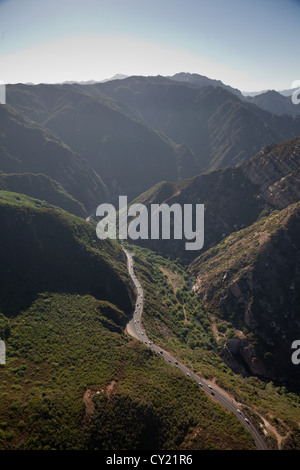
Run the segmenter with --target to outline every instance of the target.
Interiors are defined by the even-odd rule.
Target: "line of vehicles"
[[[141,323],[141,318],[143,307],[143,289],[134,273],[132,261],[131,258],[129,263],[131,276],[137,289],[137,298],[136,305],[133,317],[134,323],[139,328],[136,331],[139,337],[139,340],[148,346],[149,345],[157,354],[162,356],[171,364],[185,372],[187,376],[197,381],[198,385],[217,399],[225,406],[226,406],[240,415],[249,426],[251,426],[249,419],[243,415],[242,411],[238,408],[234,408],[234,405],[214,390],[212,386],[204,382],[198,377],[190,371],[187,370],[186,367],[179,363],[167,353],[160,349],[148,339],[146,333],[143,329]]]

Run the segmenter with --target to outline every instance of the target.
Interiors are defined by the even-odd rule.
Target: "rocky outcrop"
[[[300,283],[300,203],[295,203],[281,211],[277,211],[240,232],[233,234],[220,244],[204,254],[192,268],[199,274],[194,289],[210,307],[228,321],[232,322],[233,327],[247,332],[245,339],[234,338],[226,342],[221,353],[222,358],[235,372],[255,374],[275,381],[288,382],[296,386],[300,376],[300,370],[293,365],[291,359],[291,346],[294,339],[299,339],[300,313],[299,301]]]
[[[237,338],[230,338],[225,344],[220,354],[225,363],[236,373],[247,375],[251,374],[254,375],[265,376],[267,371],[264,363],[260,359],[257,355],[254,346],[249,343],[249,341],[243,339]]]
[[[265,147],[255,156],[241,166],[245,175],[257,188],[257,197],[261,200],[269,204],[274,207],[281,209],[286,207],[292,203],[300,200],[300,138],[298,137],[290,141],[279,144],[275,144]]]

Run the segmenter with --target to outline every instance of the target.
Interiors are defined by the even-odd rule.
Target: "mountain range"
[[[230,423],[227,414],[198,393],[177,370],[173,370],[123,332],[135,304],[135,292],[126,268],[126,258],[118,240],[97,240],[95,211],[100,203],[116,203],[120,195],[127,195],[129,203],[154,204],[204,204],[204,247],[199,251],[186,251],[185,240],[128,240],[128,248],[134,251],[139,275],[147,296],[143,316],[148,332],[165,348],[182,358],[237,399],[261,429],[268,419],[279,433],[285,432],[285,448],[299,447],[297,424],[299,417],[299,370],[291,360],[291,346],[299,331],[300,253],[299,239],[300,167],[300,113],[289,97],[271,90],[256,96],[245,96],[238,90],[198,74],[180,73],[170,77],[119,76],[102,82],[26,85],[7,85],[7,105],[0,105],[0,334],[7,343],[8,365],[0,368],[2,398],[0,428],[0,448],[57,448],[120,449],[124,445],[141,449],[146,438],[150,448],[178,449],[196,445],[201,448],[253,448],[242,428]]]
[[[291,96],[286,96],[274,90],[269,90],[253,97],[245,97],[246,101],[253,103],[262,108],[275,114],[284,114],[294,116],[299,116],[300,112],[299,106],[294,104],[292,101]]]
[[[171,79],[166,77],[131,77],[88,85],[39,85],[35,86],[13,85],[7,87],[7,103],[20,113],[54,134],[89,164],[109,191],[112,198],[121,193],[126,194],[132,199],[162,180],[177,181],[214,169],[235,165],[250,158],[264,146],[296,137],[300,132],[300,117],[273,114],[245,101],[238,93],[234,93],[226,86],[208,85],[210,79],[182,74]],[[84,203],[82,197],[76,197]]]
[[[283,143],[267,146],[249,160],[235,167],[212,171],[178,183],[162,182],[140,196],[133,202],[142,203],[148,207],[152,204],[190,204],[203,203],[205,208],[204,243],[201,253],[185,250],[185,240],[140,240],[141,245],[174,258],[178,258],[188,264],[191,271],[197,279],[193,288],[210,307],[222,317],[230,317],[237,330],[248,328],[253,340],[237,339],[228,341],[234,351],[231,358],[226,353],[226,359],[238,372],[256,374],[283,382],[291,382],[295,388],[299,380],[298,371],[289,359],[292,338],[298,328],[299,314],[297,297],[300,290],[298,241],[299,235],[300,137]],[[265,355],[272,358],[273,364],[264,361]],[[274,328],[277,332],[277,338],[272,337]],[[260,347],[253,347],[258,340]]]
[[[107,190],[100,177],[84,158],[74,151],[47,129],[30,120],[8,106],[1,106],[0,113],[1,137],[1,171],[10,174],[32,174],[37,175],[41,174],[61,185],[70,196],[84,204],[87,210],[91,209],[97,202],[106,199]]]

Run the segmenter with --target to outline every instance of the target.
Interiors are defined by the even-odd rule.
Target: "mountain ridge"
[[[201,172],[236,164],[249,158],[263,147],[274,142],[284,141],[300,134],[300,122],[299,117],[275,115],[244,99],[229,91],[226,87],[214,86],[201,86],[191,85],[162,77],[140,77],[134,76],[120,81],[114,81],[96,85],[99,90],[113,98],[126,103],[141,113],[146,123],[162,132],[176,142],[187,144],[197,157]]]
[[[101,177],[108,188],[114,195],[131,190],[132,199],[161,180],[175,181],[219,168],[235,165],[250,158],[264,146],[292,138],[300,134],[300,117],[284,116],[273,114],[240,97],[225,86],[211,86],[216,82],[209,79],[210,86],[178,81],[162,76],[150,77],[132,76],[123,79],[84,85],[73,84],[69,85],[7,86],[7,102],[19,111],[45,128],[49,128],[74,150],[84,157]],[[133,181],[128,173],[128,166],[135,167],[140,176]],[[151,167],[150,162],[156,158],[156,169]],[[129,177],[130,185],[124,183]],[[119,130],[126,129],[126,133]]]
[[[209,305],[213,305],[214,312],[219,312],[221,318],[230,319],[236,330],[248,332],[226,342],[220,354],[223,359],[235,372],[245,374],[249,373],[283,383],[287,383],[293,388],[298,388],[299,371],[291,361],[291,345],[295,339],[299,315],[299,306],[298,294],[300,287],[299,267],[300,260],[299,255],[300,203],[296,202],[281,210],[273,212],[239,232],[235,232],[198,258],[191,266],[192,272],[197,273],[197,279],[193,290]],[[247,251],[241,248],[246,245]]]
[[[241,229],[254,223],[262,213],[274,209],[282,209],[299,200],[299,180],[300,136],[289,141],[265,147],[248,161],[242,163],[235,167],[229,167],[212,171],[178,182],[161,182],[135,199],[134,203],[141,203],[146,205],[166,203],[170,206],[177,203],[184,204],[193,204],[200,203],[205,205],[204,245],[202,252],[218,243],[233,232]],[[170,241],[158,240],[138,240],[141,245],[166,253],[174,259],[178,257],[188,264],[198,255],[194,252],[186,252],[183,240],[175,240]]]
[[[0,114],[1,132],[0,141],[1,151],[0,170],[6,173],[42,173],[61,184],[65,191],[85,205],[88,211],[100,202],[107,198],[107,189],[99,176],[86,160],[60,140],[54,133],[27,118],[9,106],[0,106]]]

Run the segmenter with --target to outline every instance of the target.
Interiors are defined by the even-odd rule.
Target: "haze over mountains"
[[[235,448],[235,442],[247,449],[252,447],[239,429],[234,429],[234,439],[224,438],[227,418],[206,403],[194,422],[192,401],[187,403],[182,414],[180,405],[187,386],[177,371],[167,372],[173,387],[161,399],[155,384],[162,386],[168,365],[157,367],[156,359],[122,335],[135,303],[135,293],[126,269],[125,258],[118,241],[98,241],[93,224],[86,221],[102,202],[115,203],[120,195],[127,195],[129,201],[145,204],[205,204],[205,239],[202,251],[185,251],[184,240],[149,240],[130,242],[142,254],[136,255],[139,273],[146,286],[145,322],[162,343],[198,367],[204,367],[208,377],[223,384],[247,406],[252,406],[257,387],[262,395],[267,380],[298,394],[300,371],[291,361],[291,344],[297,337],[299,327],[300,257],[299,234],[300,172],[300,111],[289,97],[271,90],[256,96],[244,96],[239,90],[196,74],[179,73],[171,77],[130,76],[99,82],[7,86],[7,105],[0,106],[0,191],[1,251],[0,334],[5,336],[10,351],[11,370],[0,370],[11,388],[15,377],[20,377],[20,388],[14,388],[18,400],[13,423],[12,446],[28,448],[69,446],[101,449],[110,444],[111,429],[119,428],[114,408],[119,410],[122,429],[120,441],[114,441],[115,448],[121,448],[124,438],[142,448],[145,435],[153,447],[178,448],[195,442],[206,447]],[[289,422],[287,448],[298,445],[298,435],[291,432],[298,418],[290,418],[298,406],[288,394],[289,403],[280,420]],[[224,424],[205,438],[211,413]],[[244,395],[244,381],[240,382],[240,391],[233,392],[229,382],[248,377],[249,396]],[[73,427],[56,436],[57,420],[61,423],[70,420]],[[5,417],[14,404],[5,389],[3,412]],[[46,357],[55,341],[63,346],[62,360],[55,348],[51,358]],[[0,424],[0,445],[9,449],[10,442]],[[38,338],[36,347],[27,340],[31,330]],[[258,421],[266,402],[260,401],[255,416]],[[25,421],[31,424],[23,439],[21,422]],[[52,338],[44,349],[42,338]],[[67,386],[65,376],[73,383],[72,390]],[[132,429],[126,428],[129,415]],[[99,348],[95,332],[102,340]],[[31,380],[39,384],[32,388]],[[148,375],[152,385],[148,388]]]
[[[26,117],[51,132],[90,166],[109,191],[111,197],[124,193],[132,199],[161,180],[177,181],[194,176],[202,172],[238,164],[250,158],[264,146],[293,138],[300,134],[300,117],[275,114],[266,111],[243,98],[240,92],[213,80],[191,74],[178,74],[171,79],[166,77],[132,77],[87,85],[12,85],[7,87],[7,104]],[[82,194],[77,200],[86,204]],[[64,188],[75,198],[74,192]],[[93,192],[93,184],[88,189]],[[103,200],[100,194],[99,203]],[[91,197],[90,202],[95,205]]]
[[[285,114],[298,116],[300,113],[299,107],[292,102],[290,94],[286,96],[274,90],[270,90],[261,94],[251,97],[250,96],[246,97],[246,100],[259,106],[264,109],[276,114]]]
[[[50,131],[25,117],[8,106],[1,106],[0,112],[1,130],[1,170],[6,173],[43,175],[41,177],[55,181],[60,184],[69,195],[83,203],[87,210],[95,205],[99,200],[103,199],[107,189],[99,176],[87,161],[65,144]]]

